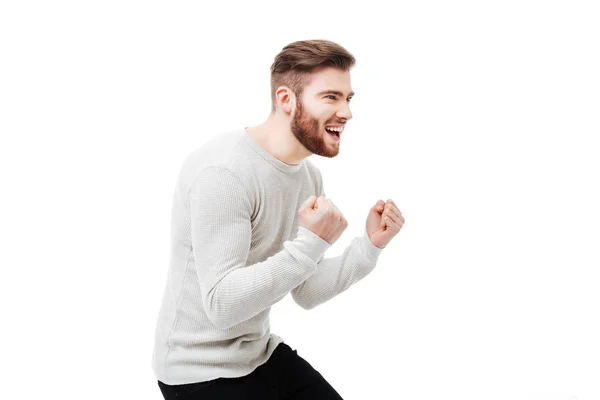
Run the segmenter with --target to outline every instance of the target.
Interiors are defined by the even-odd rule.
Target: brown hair
[[[298,98],[301,98],[302,91],[304,86],[306,77],[316,68],[328,66],[338,68],[345,71],[350,69],[356,62],[354,56],[341,46],[336,43],[326,40],[308,40],[304,41],[297,41],[286,45],[276,57],[271,67],[271,88],[272,112],[276,111],[276,98],[275,93],[278,87],[282,86],[288,86]]]

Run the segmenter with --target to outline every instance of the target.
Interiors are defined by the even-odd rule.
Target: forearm
[[[309,231],[300,229],[297,238],[292,241],[286,241],[281,251],[261,262],[231,270],[219,280],[216,276],[203,282],[202,288],[205,311],[215,326],[226,329],[251,318],[281,300],[295,287],[308,278],[317,270],[317,261],[330,245]]]
[[[311,309],[327,301],[346,290],[352,285],[362,279],[374,269],[379,255],[383,249],[378,248],[371,243],[365,230],[361,237],[356,237],[340,256],[325,258],[318,262],[317,270],[304,281],[292,290],[292,295],[295,302],[306,309]]]
[[[307,229],[299,227],[298,234],[294,240],[284,242],[281,250],[267,259],[256,263],[249,261],[251,244],[253,237],[252,216],[254,209],[253,198],[240,179],[228,169],[220,166],[211,166],[203,169],[189,189],[190,229],[195,272],[200,289],[204,311],[211,322],[218,328],[227,329],[255,316],[285,296],[291,290],[315,272],[318,260],[331,245]]]

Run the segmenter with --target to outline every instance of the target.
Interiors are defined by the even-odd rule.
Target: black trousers
[[[255,399],[268,400],[299,400],[303,399],[320,400],[342,400],[342,398],[324,378],[324,377],[285,343],[280,343],[273,352],[272,356],[263,364],[248,375],[236,378],[220,378],[210,381],[179,385],[168,385],[157,381],[165,400],[177,399],[182,400],[215,400],[219,399],[228,400],[251,400]]]

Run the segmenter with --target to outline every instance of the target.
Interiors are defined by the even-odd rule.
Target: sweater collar
[[[278,169],[285,173],[291,174],[299,170],[304,165],[304,159],[300,163],[294,165],[285,163],[275,157],[265,149],[253,138],[247,133],[246,128],[243,128],[244,140],[264,159]]]

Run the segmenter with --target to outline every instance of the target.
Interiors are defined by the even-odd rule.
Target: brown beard
[[[302,100],[299,96],[295,113],[291,123],[291,131],[300,143],[308,150],[314,154],[330,158],[335,157],[339,152],[339,144],[336,146],[329,145],[326,141],[324,127],[321,127],[319,121],[303,109]]]

